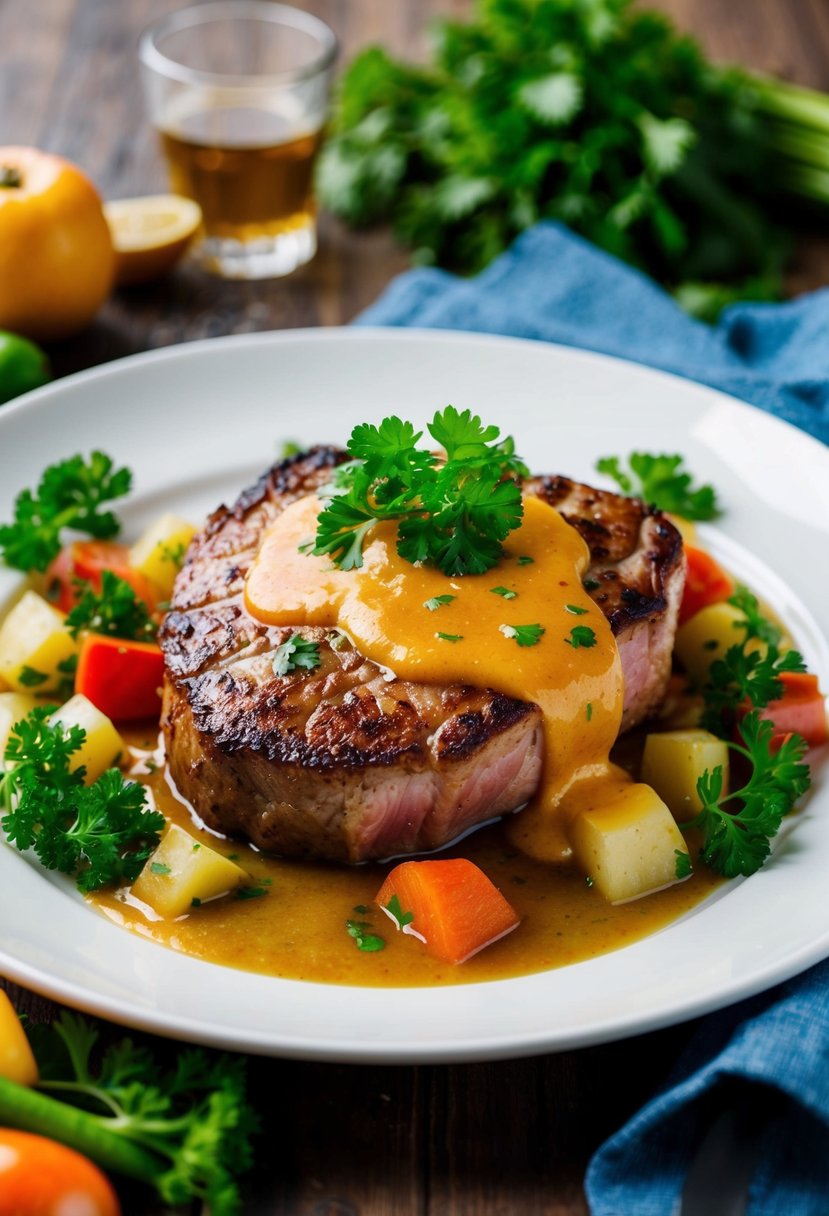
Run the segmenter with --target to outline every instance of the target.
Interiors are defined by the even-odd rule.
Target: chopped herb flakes
[[[588,609],[576,605],[569,604],[565,605],[565,610],[569,613],[578,616],[588,614]]]
[[[37,687],[48,681],[49,677],[47,674],[37,670],[28,665],[24,665],[18,674],[18,681],[25,687]]]
[[[150,865],[150,869],[153,874],[160,875],[167,875],[171,874],[171,868],[164,863],[152,862]]]
[[[515,640],[520,647],[529,647],[537,644],[545,632],[545,628],[537,624],[520,625],[516,626],[503,624],[499,628],[500,632],[507,638]]]
[[[676,879],[680,880],[689,877],[693,872],[693,868],[690,855],[682,850],[674,850],[676,859],[675,868]]]
[[[498,586],[490,589],[492,593],[497,595],[506,600],[511,600],[517,598],[517,592],[502,586]]]
[[[582,585],[585,590],[589,592],[599,588],[600,584],[598,580],[592,578],[583,579]]]
[[[571,630],[570,637],[564,639],[567,644],[571,645],[574,649],[583,648],[592,648],[596,643],[596,636],[594,631],[590,627],[584,626],[576,626]]]
[[[393,894],[388,904],[384,905],[384,909],[397,924],[398,929],[402,930],[414,921],[414,914],[410,911],[404,911],[400,902],[398,895]]]
[[[517,558],[517,565],[522,566],[530,564],[534,564],[534,559],[527,555],[522,555]]]
[[[436,611],[439,607],[449,605],[456,597],[450,594],[443,594],[431,598],[424,601],[423,606],[431,612]]]
[[[353,938],[358,949],[365,952],[376,952],[385,948],[385,939],[371,932],[372,927],[368,922],[356,921],[350,919],[345,922],[347,934]]]
[[[263,885],[262,887],[244,887],[238,888],[235,894],[236,898],[240,900],[250,900],[269,894]]]
[[[318,643],[306,639],[298,634],[294,634],[276,649],[272,662],[274,673],[280,677],[300,668],[312,670],[318,667],[320,663],[320,655]]]
[[[463,635],[459,635],[440,632],[436,632],[435,636],[439,639],[450,642],[455,643],[463,640]]]
[[[586,719],[588,722],[592,720],[593,712],[593,707],[591,702],[588,702],[586,706],[585,713]]]

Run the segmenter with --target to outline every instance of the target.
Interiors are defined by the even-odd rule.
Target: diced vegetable
[[[161,707],[161,690],[163,679],[163,657],[160,648],[154,644],[129,641],[97,635],[87,635],[81,645],[76,678],[76,691],[84,695],[103,713],[115,722],[130,721],[159,716]]]
[[[665,512],[668,518],[681,534],[683,541],[686,546],[697,546],[697,528],[693,521],[681,515],[676,514],[669,512]]]
[[[733,581],[716,561],[705,551],[686,544],[685,549],[687,561],[686,581],[679,614],[679,625],[683,624],[703,608],[725,601],[733,594],[734,586]]]
[[[772,721],[776,734],[784,735],[792,733],[800,735],[811,746],[820,746],[829,740],[825,697],[819,689],[818,676],[807,673],[783,672],[778,676],[784,688],[783,697],[769,703],[760,713],[760,717]]]
[[[0,697],[0,763],[12,728],[19,721],[25,718],[38,703],[37,698],[30,694],[14,692],[1,692]]]
[[[147,904],[163,917],[172,919],[187,912],[194,906],[227,894],[249,881],[246,872],[212,848],[197,841],[183,829],[174,824],[169,826],[158,847],[132,886],[132,892],[136,898]]]
[[[701,609],[676,631],[675,652],[691,681],[700,686],[705,683],[711,665],[715,659],[722,658],[730,647],[741,644],[745,638],[745,631],[739,627],[745,619],[739,609],[729,603],[717,603]]]
[[[19,1018],[6,993],[0,989],[0,1076],[23,1086],[34,1086],[38,1079],[38,1069],[29,1043]]]
[[[0,1162],[2,1177],[0,1188],[0,1216],[119,1216],[120,1208],[114,1190],[101,1171],[84,1156],[60,1143],[42,1136],[0,1127]]]
[[[91,784],[107,769],[115,766],[125,749],[124,741],[109,718],[104,714],[85,696],[76,694],[51,716],[51,724],[59,723],[66,730],[77,725],[85,731],[85,738],[80,748],[72,754],[69,769],[73,771],[83,765],[86,769],[85,784]]]
[[[691,729],[647,734],[641,769],[641,780],[653,788],[680,823],[696,816],[703,808],[697,790],[697,783],[706,770],[712,771],[719,765],[723,768],[724,789],[728,790],[729,750],[726,742],[705,730]]]
[[[160,517],[150,525],[131,549],[129,558],[131,566],[148,579],[159,591],[161,598],[168,598],[172,590],[176,574],[181,565],[183,556],[196,531],[194,526],[179,516],[169,513]]]
[[[131,585],[136,593],[147,605],[151,610],[155,608],[158,597],[152,584],[144,574],[133,568],[130,562],[130,551],[128,547],[111,541],[89,541],[75,543],[72,547],[73,577],[90,582],[96,592],[100,592],[103,572],[109,570]]]
[[[69,544],[63,547],[47,568],[44,574],[45,595],[49,602],[62,612],[68,613],[79,598],[79,594],[73,562],[73,545]]]
[[[496,887],[478,867],[464,858],[435,861],[404,862],[394,868],[386,878],[375,901],[404,932],[414,933],[424,939],[428,951],[448,962],[461,963],[515,929],[520,921],[519,916]]]
[[[60,668],[77,655],[79,647],[64,627],[64,615],[33,591],[27,591],[10,611],[0,626],[0,674],[13,690],[46,693],[58,689],[67,676]]]
[[[576,861],[610,903],[615,904],[627,902],[669,886],[690,873],[687,845],[669,809],[652,788],[643,784],[619,785],[618,791],[602,796],[602,804],[582,810],[570,824],[570,838]]]

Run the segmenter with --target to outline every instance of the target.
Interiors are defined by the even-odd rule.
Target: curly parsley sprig
[[[127,581],[108,570],[103,570],[101,578],[101,592],[97,592],[89,585],[85,585],[81,597],[66,617],[65,626],[75,639],[84,630],[116,638],[139,641],[154,641],[157,635],[157,625],[144,602],[136,594],[133,588]]]
[[[23,851],[33,849],[44,867],[75,876],[79,890],[85,893],[116,882],[134,880],[157,845],[166,822],[163,815],[148,808],[143,786],[126,780],[118,769],[109,769],[91,785],[84,785],[84,766],[72,768],[72,759],[85,741],[86,733],[79,725],[68,728],[49,721],[52,709],[40,706],[13,727],[4,753],[5,769],[0,771],[0,810],[4,812],[0,825],[11,843]]]
[[[479,574],[493,567],[502,557],[502,541],[519,525],[523,512],[519,480],[529,471],[515,454],[512,438],[499,439],[500,431],[496,426],[484,426],[478,416],[449,407],[436,414],[426,429],[447,454],[444,460],[417,445],[422,436],[411,423],[391,415],[377,426],[366,424],[354,428],[347,447],[352,460],[337,469],[326,492],[326,505],[320,514],[312,553],[329,556],[341,569],[360,568],[365,537],[375,521],[398,520],[397,552],[407,561],[435,566],[448,575]]]
[[[120,522],[113,512],[101,509],[103,504],[126,495],[131,488],[132,474],[128,468],[115,469],[112,458],[100,451],[93,451],[87,461],[77,455],[50,466],[43,473],[36,490],[24,489],[15,500],[13,523],[0,525],[0,555],[7,565],[25,571],[44,571],[60,550],[63,529],[72,529],[99,539],[110,539],[120,532]]]

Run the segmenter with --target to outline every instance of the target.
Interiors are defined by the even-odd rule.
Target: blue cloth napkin
[[[358,324],[481,331],[556,342],[615,355],[675,373],[722,390],[781,417],[829,443],[829,290],[822,290],[785,304],[744,304],[726,309],[716,329],[689,317],[651,280],[556,224],[540,224],[523,235],[476,279],[462,280],[435,269],[414,270],[397,278],[379,300],[358,318]]]
[[[414,270],[399,277],[357,323],[481,331],[563,343],[639,361],[721,389],[778,416],[829,443],[829,289],[783,304],[737,305],[726,311],[716,329],[690,318],[652,281],[557,225],[543,224],[529,231],[477,278],[463,281],[438,270]],[[746,1185],[745,1216],[829,1216],[829,961],[769,993],[704,1019],[663,1091],[598,1150],[589,1167],[585,1186],[592,1216],[676,1216],[691,1197],[689,1172],[708,1128],[722,1125],[722,1110],[732,1111],[737,1123],[725,1135],[741,1148]],[[720,1216],[717,1176],[708,1201],[696,1209]]]

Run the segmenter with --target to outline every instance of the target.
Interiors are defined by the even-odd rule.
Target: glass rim
[[[235,89],[256,88],[274,84],[287,85],[300,82],[321,74],[332,65],[339,51],[339,42],[332,29],[321,19],[301,9],[271,0],[213,0],[213,2],[192,6],[176,11],[149,27],[142,33],[139,43],[139,59],[144,66],[167,78],[186,84],[230,87]],[[304,32],[315,38],[322,45],[319,54],[307,64],[299,68],[262,74],[245,74],[218,72],[191,68],[164,54],[156,44],[159,40],[174,33],[221,19],[231,19],[240,17],[285,25]]]

